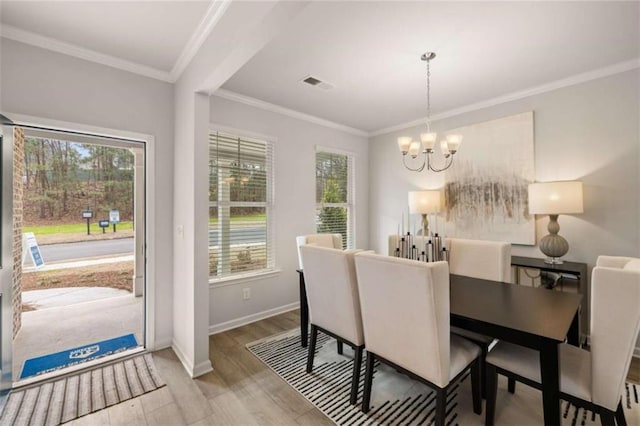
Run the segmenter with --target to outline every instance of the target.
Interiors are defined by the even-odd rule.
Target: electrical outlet
[[[243,291],[243,300],[248,300],[252,297],[251,296],[250,288],[244,288]]]

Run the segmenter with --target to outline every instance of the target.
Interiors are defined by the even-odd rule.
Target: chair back
[[[364,344],[361,312],[354,261],[354,254],[361,250],[344,250],[310,245],[303,245],[298,248],[305,266],[304,274],[309,311],[310,322],[357,345]]]
[[[368,350],[420,376],[441,387],[448,385],[450,376],[449,277],[447,262],[437,262],[429,263],[373,254],[369,252],[363,252],[355,256],[365,341]]]
[[[450,273],[456,275],[460,275],[482,279],[511,283],[511,244],[506,242],[478,240],[447,238],[445,244],[449,253],[449,263]]]
[[[313,234],[301,236],[296,237],[296,242],[298,250],[299,268],[304,270],[302,258],[300,254],[300,246],[308,244],[313,244],[318,246],[338,249],[342,249],[342,234]]]
[[[640,329],[640,259],[607,257],[600,256],[592,273],[591,292],[591,328],[590,333],[592,362],[591,369],[593,402],[615,412],[624,387],[635,345]]]

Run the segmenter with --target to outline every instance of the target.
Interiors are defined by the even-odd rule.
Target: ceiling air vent
[[[326,90],[329,90],[334,88],[335,86],[333,84],[323,81],[320,79],[316,77],[309,75],[301,80],[303,83],[316,87]]]

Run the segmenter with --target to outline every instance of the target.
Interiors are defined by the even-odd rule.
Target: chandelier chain
[[[430,132],[430,118],[431,114],[430,95],[430,61],[429,59],[425,62],[427,62],[427,131]]]

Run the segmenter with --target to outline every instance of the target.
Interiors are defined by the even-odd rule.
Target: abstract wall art
[[[445,172],[445,235],[450,237],[504,241],[514,244],[529,245],[535,244],[535,217],[528,214],[528,184],[535,180],[533,111],[451,130],[445,133],[458,133],[463,135],[463,148],[457,153],[453,166]]]

